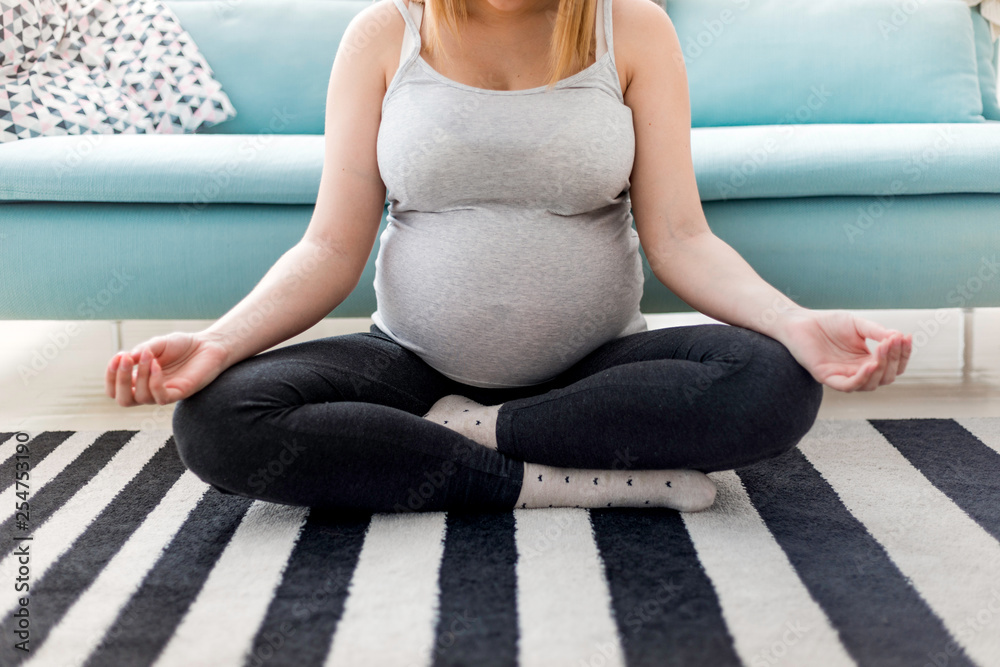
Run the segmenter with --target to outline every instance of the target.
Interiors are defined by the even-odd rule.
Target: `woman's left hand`
[[[912,335],[892,330],[843,310],[827,311],[808,310],[804,313],[790,315],[781,341],[789,350],[797,361],[819,382],[840,391],[874,391],[878,386],[890,384],[904,371],[912,350]],[[877,347],[870,351],[866,344],[866,337],[878,341]]]

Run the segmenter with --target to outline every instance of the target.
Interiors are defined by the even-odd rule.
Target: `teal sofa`
[[[7,319],[162,319],[217,318],[244,297],[280,255],[300,239],[311,217],[322,171],[324,106],[330,68],[347,23],[370,2],[351,0],[167,0],[200,48],[238,111],[237,118],[190,135],[91,135],[37,138],[0,145],[0,317]],[[760,0],[754,17],[735,0],[688,1],[668,4],[689,63],[693,115],[692,148],[698,186],[711,229],[739,252],[765,279],[804,306],[815,308],[919,308],[1000,306],[1000,121],[986,118],[988,99],[977,116],[901,100],[891,85],[927,86],[919,80],[925,65],[901,62],[907,81],[849,81],[835,90],[834,101],[822,101],[825,83],[808,70],[851,74],[849,67],[831,69],[820,53],[750,68],[732,54],[770,0]],[[975,10],[966,10],[978,55],[969,53],[971,42],[938,40],[936,59],[955,53],[958,70],[988,54],[996,78],[996,46]],[[375,309],[373,278],[377,241],[358,287],[330,316],[369,316]],[[643,306],[645,313],[691,311],[690,307],[659,284],[648,268]],[[775,115],[799,78],[814,91],[785,115]],[[954,75],[966,88],[943,96],[931,85],[928,99],[969,103],[968,72]],[[903,22],[915,42],[926,42],[922,14]],[[767,54],[788,46],[772,39],[760,52]],[[946,120],[919,120],[925,110]],[[725,97],[735,91],[742,95],[738,104]],[[899,111],[917,109],[917,117]]]

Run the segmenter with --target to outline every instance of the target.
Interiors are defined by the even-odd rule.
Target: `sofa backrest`
[[[987,23],[961,0],[923,0],[918,12],[907,14],[896,0],[664,0],[681,40],[687,69],[694,126],[858,122],[958,122],[1000,118],[995,89],[986,87],[996,76],[997,43],[991,42]],[[323,134],[329,74],[342,36],[353,17],[371,4],[371,0],[164,0],[193,38],[239,113],[234,119],[199,132],[238,134]]]
[[[341,38],[352,18],[372,3],[368,0],[164,0],[164,5],[171,9],[202,52],[237,110],[237,117],[218,125],[203,129],[200,133],[256,134],[323,134],[327,91],[331,69]]]
[[[667,7],[682,46],[688,76],[693,126],[760,125],[784,123],[870,123],[981,122],[996,109],[996,88],[985,91],[979,80],[995,82],[996,70],[990,59],[996,55],[984,20],[962,0],[924,0],[909,2],[894,0],[667,0]]]

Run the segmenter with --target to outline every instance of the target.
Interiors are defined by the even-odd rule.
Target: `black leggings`
[[[525,461],[567,468],[728,470],[778,455],[794,447],[813,425],[822,400],[822,388],[779,341],[749,329],[718,323],[647,330],[607,342],[558,376],[542,384],[516,388],[478,388],[448,379],[372,324],[370,332],[327,337],[270,350],[233,364],[202,390],[178,403],[171,423],[180,456],[187,469],[222,492],[284,504],[385,512],[462,509],[512,509],[519,495]],[[497,450],[487,448],[446,427],[422,418],[438,398],[457,393],[485,405],[503,404],[497,416]]]

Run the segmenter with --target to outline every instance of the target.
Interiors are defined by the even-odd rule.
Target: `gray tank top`
[[[530,386],[551,379],[607,341],[648,329],[639,307],[644,281],[638,236],[632,226],[629,191],[635,144],[631,109],[624,103],[613,51],[611,0],[597,0],[596,63],[556,84],[554,89],[495,90],[458,83],[437,72],[420,56],[422,3],[394,0],[407,25],[398,68],[384,95],[376,155],[388,200],[387,226],[381,236],[374,281],[377,303],[372,319],[386,334],[450,379],[480,387]]]

